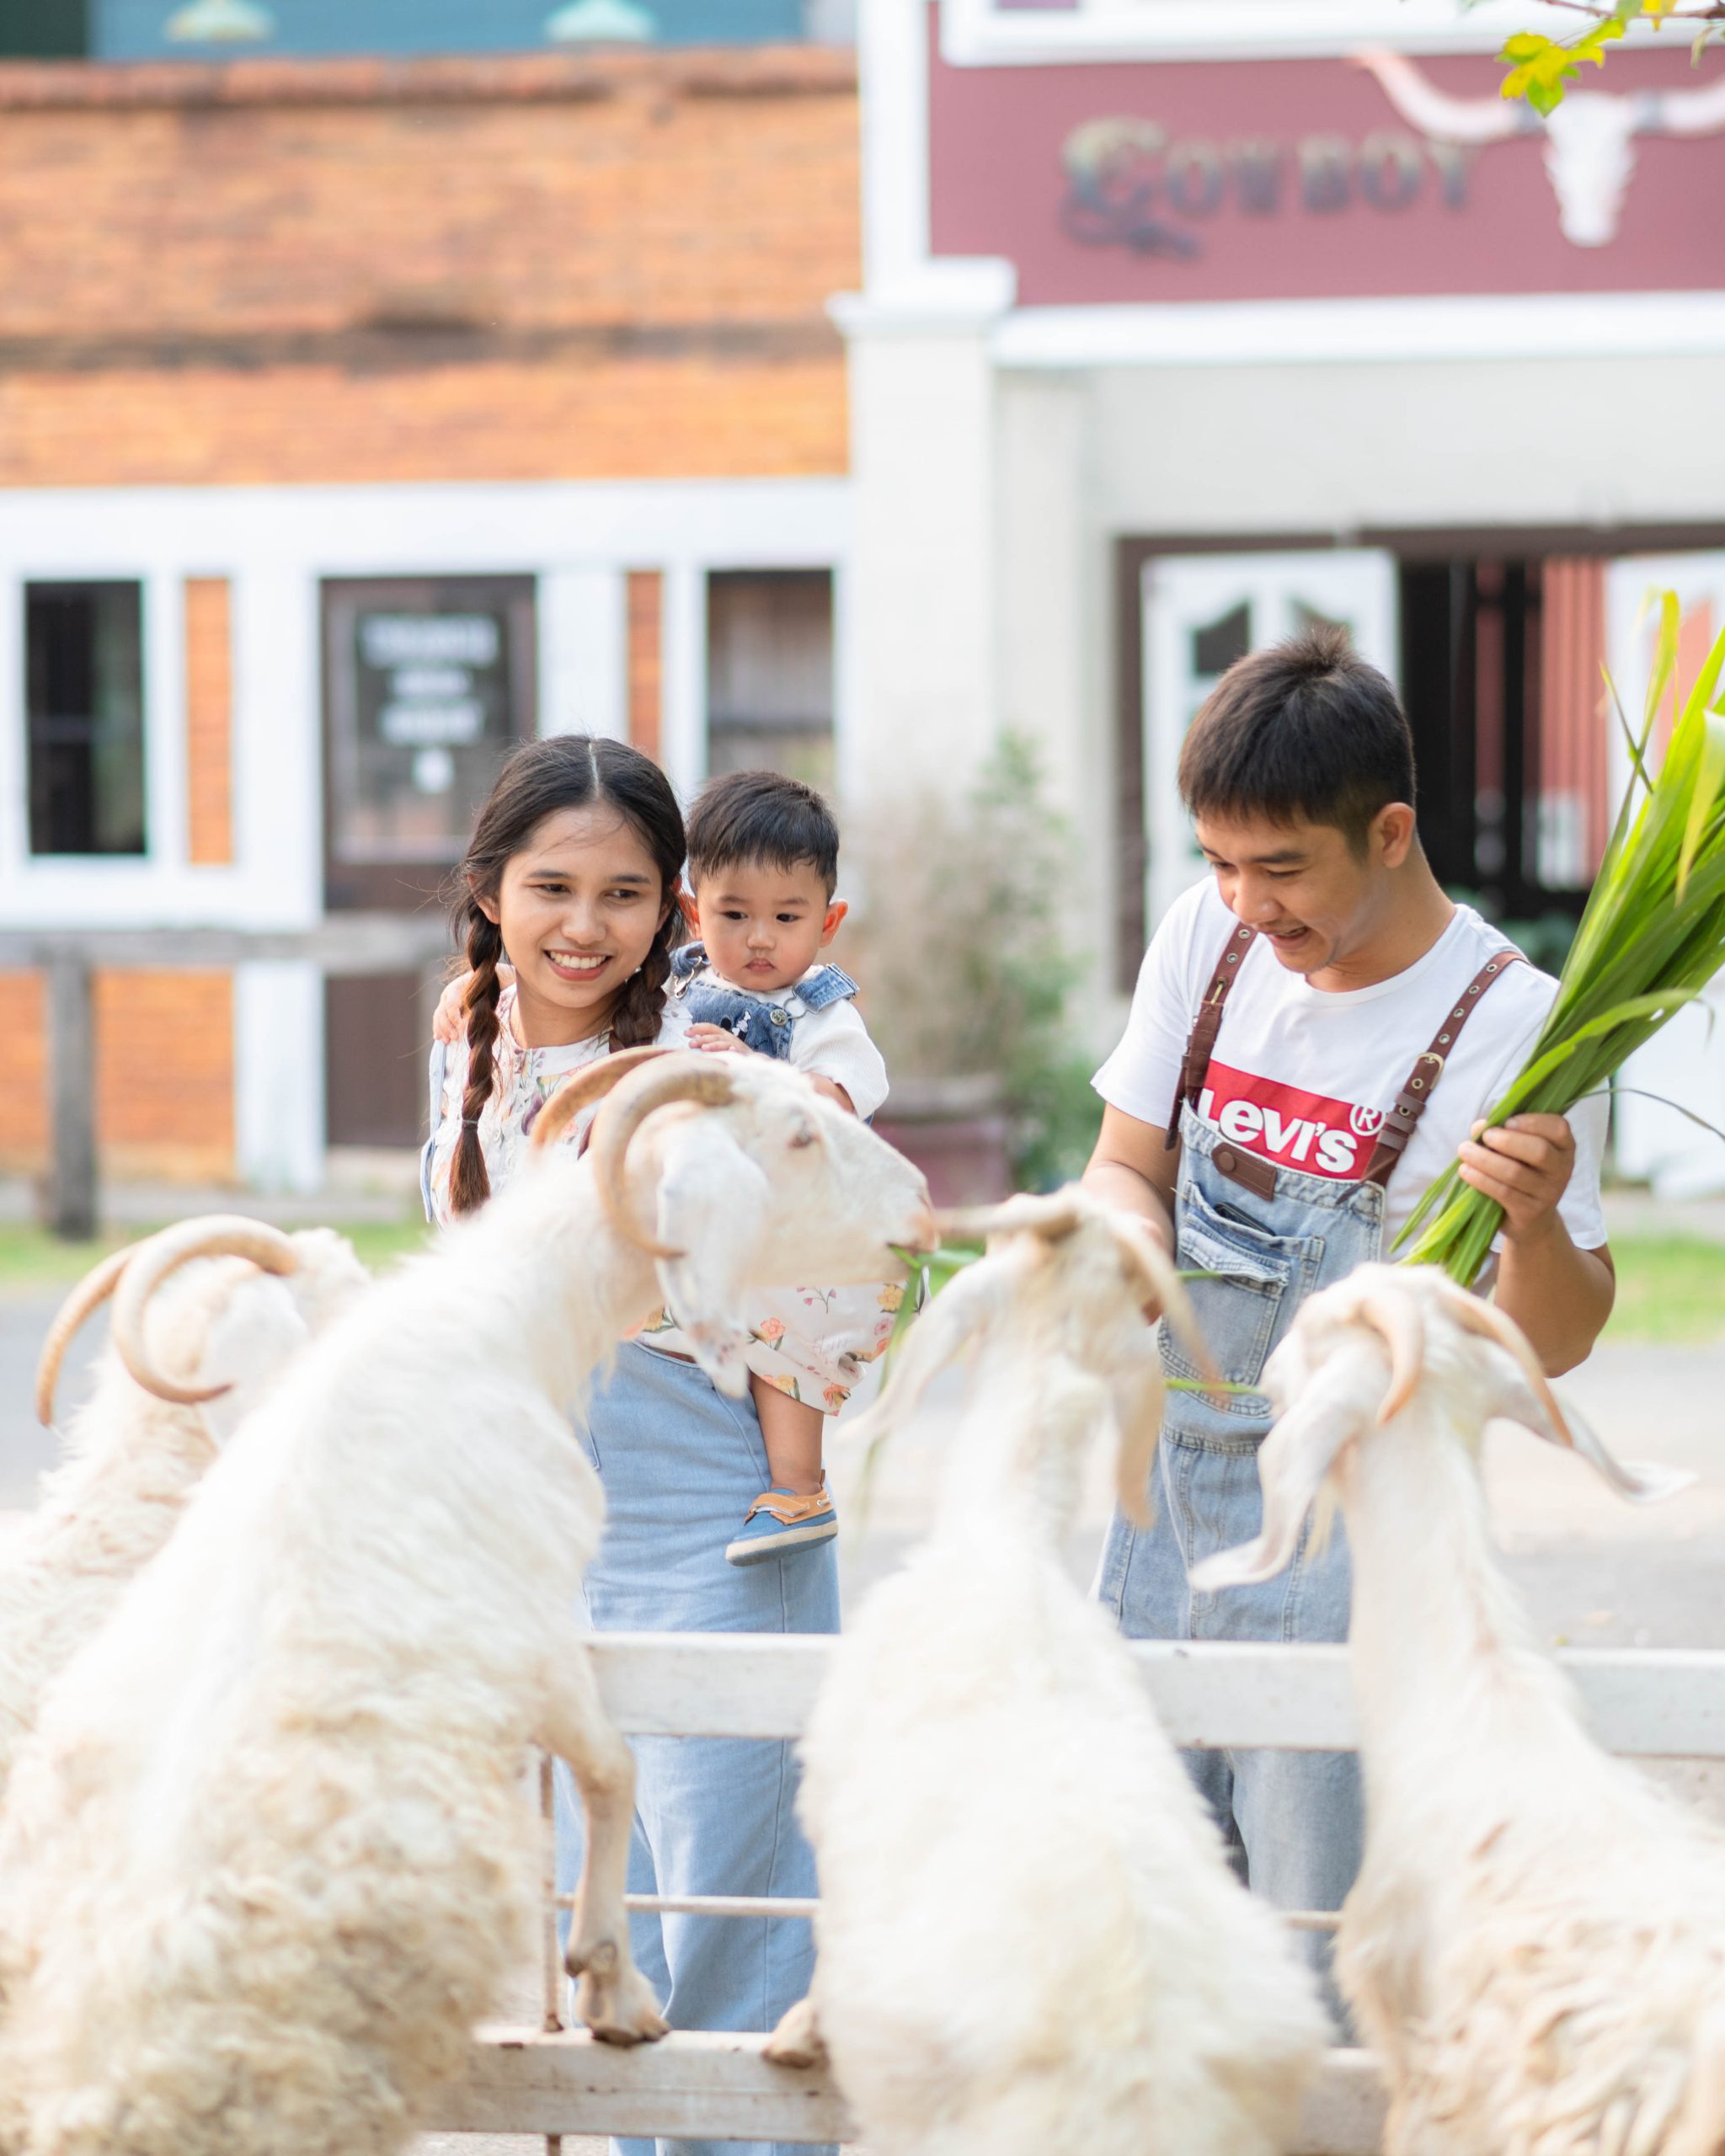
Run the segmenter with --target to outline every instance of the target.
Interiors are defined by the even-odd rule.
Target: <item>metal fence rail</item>
[[[691,2137],[716,2139],[852,2142],[856,2131],[825,2073],[777,2068],[765,2059],[763,2036],[674,2033],[658,2045],[620,2052],[569,2030],[490,2027],[478,2033],[463,2079],[445,2089],[426,2124],[433,2132]],[[806,1636],[609,1634],[591,1647],[606,1709],[627,1734],[795,1738],[804,1726],[833,1642]],[[1343,1648],[1139,1642],[1131,1650],[1162,1724],[1178,1745],[1327,1750],[1353,1748],[1358,1735]],[[1596,1739],[1614,1753],[1645,1758],[1725,1758],[1725,1654],[1703,1652],[1573,1652],[1560,1656]],[[1375,2156],[1381,2144],[1386,2094],[1374,2059],[1362,2050],[1332,2049],[1306,2102],[1293,2156]],[[559,2019],[562,1990],[547,1898],[547,2021]],[[805,1913],[808,1903],[784,1903],[782,1913]]]

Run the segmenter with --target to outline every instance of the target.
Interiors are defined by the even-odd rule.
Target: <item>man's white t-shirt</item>
[[[1200,1110],[1236,1146],[1301,1172],[1348,1182],[1363,1177],[1386,1113],[1457,998],[1506,939],[1471,908],[1461,905],[1438,942],[1415,964],[1386,981],[1350,991],[1323,992],[1284,968],[1262,937],[1248,948],[1226,1004]],[[1103,1099],[1130,1116],[1159,1128],[1168,1124],[1186,1042],[1236,921],[1212,881],[1186,892],[1165,916],[1145,955],[1124,1038],[1092,1081]],[[1475,1009],[1386,1187],[1385,1254],[1429,1182],[1450,1165],[1471,1123],[1490,1108],[1523,1068],[1557,990],[1551,977],[1519,963],[1495,981]],[[1570,1114],[1578,1159],[1559,1214],[1579,1248],[1599,1249],[1607,1239],[1598,1184],[1610,1104],[1603,1096],[1578,1103]]]

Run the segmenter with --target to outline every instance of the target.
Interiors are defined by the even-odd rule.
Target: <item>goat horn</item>
[[[1411,1300],[1391,1293],[1370,1293],[1362,1297],[1358,1312],[1361,1319],[1380,1334],[1390,1351],[1390,1381],[1375,1417],[1381,1428],[1404,1409],[1415,1394],[1423,1372],[1425,1355],[1425,1331],[1423,1314]]]
[[[599,1195],[611,1224],[635,1246],[659,1259],[681,1257],[687,1253],[661,1242],[635,1218],[631,1208],[626,1176],[628,1150],[642,1124],[657,1109],[677,1102],[692,1102],[708,1107],[722,1106],[734,1097],[734,1081],[723,1060],[697,1051],[669,1053],[655,1069],[633,1071],[604,1102],[592,1131],[590,1147]]]
[[[1699,135],[1725,127],[1725,76],[1702,87],[1662,93],[1652,99],[1660,131],[1678,136]]]
[[[123,1272],[141,1245],[132,1243],[110,1254],[88,1272],[65,1299],[56,1315],[41,1348],[35,1374],[35,1404],[39,1420],[45,1428],[52,1422],[55,1390],[66,1350],[87,1318],[115,1292]]]
[[[1381,48],[1368,48],[1350,56],[1354,64],[1372,73],[1400,115],[1421,133],[1437,141],[1455,144],[1482,144],[1507,138],[1535,124],[1519,108],[1497,97],[1463,99],[1442,91],[1403,55]]]
[[[1527,1379],[1556,1435],[1573,1450],[1577,1441],[1534,1349],[1521,1329],[1507,1313],[1455,1285],[1446,1297],[1455,1319],[1464,1330],[1495,1342],[1512,1357]]]
[[[152,1237],[135,1249],[117,1289],[111,1326],[113,1341],[130,1374],[142,1387],[164,1400],[180,1404],[200,1404],[232,1390],[230,1382],[200,1387],[168,1378],[152,1364],[143,1344],[143,1321],[150,1297],[172,1273],[194,1258],[228,1255],[248,1258],[263,1272],[281,1277],[298,1269],[299,1256],[291,1238],[278,1229],[253,1219],[234,1215],[212,1215],[184,1221]]]
[[[532,1149],[549,1149],[562,1135],[569,1123],[588,1107],[605,1098],[622,1080],[644,1063],[670,1053],[666,1049],[650,1045],[617,1051],[569,1076],[542,1107],[533,1125],[530,1143]]]
[[[1223,1381],[1199,1328],[1194,1307],[1178,1268],[1146,1223],[1141,1226],[1133,1216],[1125,1216],[1114,1229],[1115,1239],[1127,1270],[1142,1292],[1143,1300],[1160,1303],[1164,1320],[1181,1339],[1203,1378],[1219,1386]]]
[[[995,1235],[1023,1232],[1034,1233],[1048,1242],[1057,1241],[1075,1231],[1085,1216],[1081,1204],[1067,1195],[1058,1193],[1050,1195],[1019,1194],[995,1205],[943,1209],[935,1212],[937,1230],[943,1239],[984,1239]]]

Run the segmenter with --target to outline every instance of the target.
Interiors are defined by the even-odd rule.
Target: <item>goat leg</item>
[[[827,2063],[827,2051],[820,2027],[817,2010],[812,1996],[806,1996],[787,2010],[767,2040],[764,2051],[764,2057],[774,2065],[792,2068],[823,2068]]]
[[[667,2032],[656,1996],[632,1962],[624,1897],[634,1798],[634,1764],[628,1748],[605,1715],[584,1642],[562,1658],[546,1703],[541,1742],[568,1762],[582,1798],[585,1830],[585,1863],[564,1961],[569,1974],[577,1980],[574,2012],[598,2040],[622,2045],[654,2041]]]

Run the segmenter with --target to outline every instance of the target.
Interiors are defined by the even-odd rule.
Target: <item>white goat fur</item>
[[[1274,1571],[1292,1551],[1308,1503],[1325,1481],[1345,1513],[1354,1572],[1350,1658],[1359,1718],[1369,1824],[1363,1870],[1342,1915],[1337,1966],[1340,1983],[1391,2083],[1386,2149],[1402,2156],[1710,2156],[1725,2143],[1725,1838],[1587,1736],[1568,1684],[1541,1646],[1494,1557],[1477,1460],[1485,1422],[1498,1416],[1564,1441],[1512,1355],[1457,1321],[1461,1293],[1429,1268],[1367,1267],[1308,1302],[1265,1373],[1267,1388],[1286,1411],[1263,1447],[1263,1542],[1215,1559],[1194,1575],[1207,1589]],[[1380,1428],[1388,1351],[1368,1313],[1401,1302],[1423,1321],[1423,1368],[1411,1399]],[[1658,1470],[1618,1470],[1589,1433],[1575,1441],[1627,1495],[1658,1494]]]
[[[78,1648],[96,1632],[128,1583],[167,1542],[194,1487],[225,1441],[309,1338],[366,1289],[370,1278],[344,1237],[323,1228],[291,1235],[298,1269],[281,1278],[262,1273],[248,1260],[227,1256],[195,1260],[169,1276],[150,1299],[144,1338],[155,1364],[173,1378],[231,1385],[220,1397],[200,1406],[174,1404],[147,1390],[131,1376],[111,1343],[99,1358],[93,1392],[69,1422],[64,1462],[43,1479],[37,1506],[0,1548],[0,1793],[3,1793],[18,1747],[35,1723],[42,1694]]]
[[[647,1119],[628,1155],[631,1191],[690,1257],[662,1268],[610,1225],[591,1161],[553,1150],[432,1253],[403,1266],[304,1356],[202,1481],[174,1538],[57,1688],[18,1765],[0,1854],[0,2143],[40,2156],[357,2156],[398,2146],[431,2084],[456,2069],[519,1944],[537,1870],[520,1771],[529,1740],[569,1757],[589,1805],[589,1870],[570,1945],[589,2022],[619,2040],[662,2031],[650,1991],[629,1963],[622,1894],[633,1787],[628,1750],[603,1718],[574,1611],[581,1573],[601,1529],[603,1497],[568,1421],[596,1368],[665,1298],[691,1324],[731,1314],[751,1280],[890,1277],[889,1242],[927,1240],[927,1189],[913,1168],[788,1070],[754,1057],[729,1063],[734,1103],[708,1113],[666,1107]]]
[[[1081,1198],[1081,1225],[1053,1243],[1030,1231],[1001,1239],[919,1321],[873,1417],[889,1428],[969,1337],[979,1343],[931,1537],[873,1595],[837,1644],[804,1742],[801,1807],[822,1871],[812,2017],[866,2142],[889,2156],[1258,2156],[1292,2137],[1300,2091],[1323,2041],[1324,2016],[1279,1920],[1236,1884],[1216,1832],[1147,1701],[1127,1647],[1103,1612],[1069,1580],[1060,1561],[1087,1444],[1105,1432],[1119,1444],[1122,1500],[1140,1509],[1159,1421],[1160,1382],[1142,1277],[1124,1263],[1115,1221]],[[793,2060],[807,2043],[808,2018],[794,2009],[778,2048]]]

